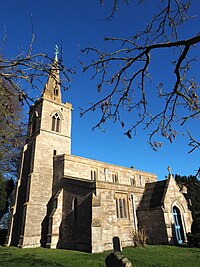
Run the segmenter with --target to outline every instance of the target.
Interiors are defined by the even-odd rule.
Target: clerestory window
[[[91,180],[92,180],[96,181],[97,179],[97,170],[95,169],[91,169]]]
[[[114,183],[118,183],[118,174],[116,173],[112,173],[112,182]]]
[[[136,178],[132,177],[130,179],[130,184],[131,186],[135,186],[135,179]]]

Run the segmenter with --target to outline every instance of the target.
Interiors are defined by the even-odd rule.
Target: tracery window
[[[60,132],[60,120],[61,122],[60,117],[58,114],[59,113],[55,113],[52,117],[52,131]]]
[[[126,215],[128,214],[127,211],[126,196],[121,194],[117,196],[115,202],[116,200],[116,214],[117,218],[125,218],[125,220],[128,216]]]

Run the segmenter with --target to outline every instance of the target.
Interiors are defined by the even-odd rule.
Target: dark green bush
[[[7,229],[0,229],[0,246],[3,246],[5,244],[7,233]]]
[[[187,235],[188,245],[193,247],[197,247],[200,248],[200,233],[194,233],[196,234],[188,233]]]
[[[193,234],[200,233],[200,216],[199,213],[197,217],[197,214],[194,219],[191,227],[191,231]]]

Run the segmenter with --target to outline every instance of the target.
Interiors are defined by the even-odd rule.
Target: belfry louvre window
[[[52,131],[60,132],[60,118],[58,114],[56,112],[52,117]]]
[[[57,85],[54,89],[54,95],[57,96],[58,96],[58,89]]]

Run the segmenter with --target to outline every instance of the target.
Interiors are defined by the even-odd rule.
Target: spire
[[[59,73],[58,58],[58,54],[59,52],[58,47],[59,46],[55,45],[55,55],[54,60],[51,67],[47,83],[46,83],[42,96],[45,99],[47,99],[55,101],[61,103],[61,97],[60,80]]]

